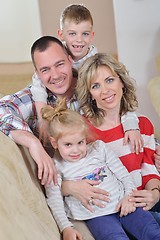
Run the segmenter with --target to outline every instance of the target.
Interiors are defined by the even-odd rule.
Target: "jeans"
[[[149,211],[145,211],[141,208],[137,208],[136,211],[123,217],[120,217],[118,213],[102,216],[87,220],[85,220],[87,226],[92,234],[96,240],[129,240],[129,238],[126,234],[124,230],[124,229],[136,238],[136,239],[141,240],[159,240],[160,238],[160,228],[158,224],[155,220],[151,213]]]
[[[153,216],[159,224],[160,226],[160,201],[156,204],[155,205],[150,211],[151,212]]]

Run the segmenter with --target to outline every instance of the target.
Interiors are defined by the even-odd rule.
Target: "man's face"
[[[58,97],[70,97],[71,86],[73,85],[72,69],[72,65],[71,58],[65,54],[65,53],[62,47],[56,43],[51,43],[49,47],[44,51],[43,52],[37,51],[35,51],[34,56],[34,60],[36,68],[36,72],[40,80],[42,81],[46,88],[47,88],[52,92]]]

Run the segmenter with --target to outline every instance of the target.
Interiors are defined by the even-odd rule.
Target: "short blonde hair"
[[[90,22],[93,27],[93,20],[92,16],[90,12],[83,4],[79,4],[75,5],[76,4],[72,4],[68,6],[67,6],[62,13],[60,17],[60,29],[63,30],[64,24],[67,19],[70,23],[71,21],[77,24],[81,23],[83,21],[90,21]]]
[[[124,88],[123,89],[123,96],[121,100],[120,109],[120,116],[124,114],[129,111],[135,111],[138,105],[138,103],[136,95],[136,90],[133,79],[130,77],[128,72],[126,69],[125,65],[119,62],[112,56],[108,54],[102,53],[98,53],[93,56],[89,58],[85,61],[80,69],[79,68],[78,79],[76,89],[77,98],[80,106],[80,109],[84,112],[85,116],[95,123],[98,127],[103,121],[104,116],[104,112],[103,110],[98,108],[95,102],[93,105],[92,97],[90,91],[91,85],[91,81],[95,78],[97,70],[100,66],[105,66],[111,70],[113,74],[113,76],[119,76],[120,79],[123,84]]]
[[[50,106],[47,106],[42,109],[42,117],[49,122],[49,127],[50,135],[56,139],[54,140],[57,140],[65,134],[68,133],[68,134],[73,132],[76,129],[81,131],[85,133],[86,138],[87,138],[88,132],[88,127],[84,118],[77,112],[71,110],[67,108],[66,101],[65,97],[64,99],[59,100],[54,108]],[[64,131],[65,128],[65,133]]]

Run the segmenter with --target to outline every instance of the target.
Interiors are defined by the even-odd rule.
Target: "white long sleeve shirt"
[[[88,144],[88,148],[86,157],[76,162],[67,162],[69,161],[55,159],[56,165],[58,172],[58,186],[55,186],[53,182],[51,183],[49,187],[46,187],[47,201],[53,215],[61,231],[65,228],[72,225],[68,218],[80,220],[90,219],[99,216],[111,214],[116,212],[115,208],[121,199],[126,195],[132,192],[135,186],[127,170],[121,162],[116,156],[113,151],[109,149],[107,145],[103,142],[98,139],[95,143]],[[95,180],[102,180],[98,187],[107,191],[110,193],[110,203],[102,202],[105,204],[105,208],[100,208],[94,205],[93,206],[94,212],[91,212],[84,207],[78,200],[71,196],[63,197],[61,193],[61,182],[64,180],[74,180],[72,181],[80,180],[86,178]]]

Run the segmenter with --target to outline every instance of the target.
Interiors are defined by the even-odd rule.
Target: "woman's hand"
[[[64,196],[71,195],[80,201],[89,211],[93,212],[93,207],[91,206],[95,205],[102,208],[104,207],[104,205],[101,201],[109,202],[109,194],[108,192],[97,187],[94,187],[100,184],[100,181],[84,179],[85,180],[73,181],[63,181],[62,184],[62,192]]]
[[[63,232],[63,240],[82,240],[82,236],[81,235],[78,231],[71,227],[68,227],[64,229]]]
[[[150,210],[159,200],[159,192],[156,190],[150,191],[152,190],[133,190],[132,194],[130,196],[129,201],[134,202],[135,202],[135,207],[143,207],[144,210]]]

